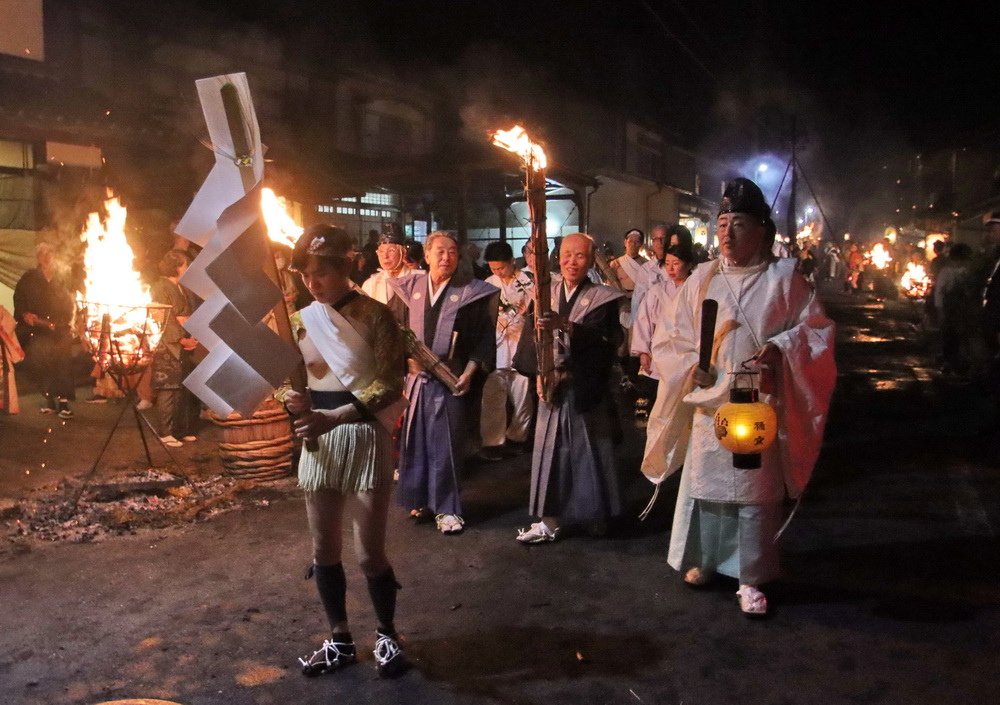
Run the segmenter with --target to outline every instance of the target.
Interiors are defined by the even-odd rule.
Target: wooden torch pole
[[[229,128],[233,141],[234,150],[245,193],[250,191],[257,185],[252,162],[244,157],[251,154],[250,142],[237,90],[234,84],[226,83],[221,87],[220,92]],[[286,305],[283,296],[272,310],[278,334],[298,351],[298,346],[294,338]],[[306,373],[304,360],[300,358],[290,377],[291,386],[294,391],[301,393],[306,391]],[[273,255],[273,248],[268,248],[272,255],[264,265],[265,274],[281,289],[281,280],[277,265]],[[306,449],[313,452],[319,448],[316,439],[306,440]]]

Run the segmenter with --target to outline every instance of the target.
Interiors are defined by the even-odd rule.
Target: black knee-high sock
[[[395,633],[394,619],[396,604],[396,593],[401,587],[396,580],[392,568],[379,575],[367,577],[368,589],[375,613],[381,627],[379,631],[383,631],[390,635]]]
[[[330,624],[331,630],[335,630],[340,623],[347,620],[346,605],[346,580],[342,562],[334,565],[314,565],[314,574],[319,595]]]

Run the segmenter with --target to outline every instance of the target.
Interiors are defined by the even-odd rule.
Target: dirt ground
[[[841,327],[840,380],[823,455],[806,499],[783,539],[785,577],[768,590],[773,607],[770,619],[749,622],[737,610],[732,581],[722,580],[703,590],[687,589],[665,560],[676,482],[667,485],[647,522],[635,521],[651,489],[634,471],[643,442],[634,428],[619,451],[631,513],[604,538],[577,536],[549,545],[524,548],[512,538],[527,523],[528,457],[471,467],[464,481],[467,532],[443,537],[430,524],[414,525],[401,507],[390,512],[389,546],[400,581],[398,623],[414,668],[398,681],[378,680],[371,655],[374,623],[363,580],[347,548],[348,606],[363,662],[332,675],[306,680],[295,663],[324,639],[325,625],[312,582],[303,578],[310,554],[301,497],[291,481],[259,488],[231,488],[230,503],[163,526],[128,528],[80,543],[7,535],[0,542],[0,704],[90,704],[131,697],[159,698],[189,705],[308,703],[615,703],[642,704],[993,703],[1000,688],[1000,589],[995,578],[1000,520],[1000,467],[983,448],[997,439],[984,430],[975,390],[945,385],[927,371],[927,353],[905,318],[905,312],[846,302],[833,309]],[[87,473],[116,408],[76,404],[77,418],[53,430],[27,403],[21,417],[0,417],[1,493],[13,513],[41,497],[76,489],[59,481]],[[220,483],[212,430],[176,455],[192,481]],[[138,435],[122,430],[95,479],[144,467]]]

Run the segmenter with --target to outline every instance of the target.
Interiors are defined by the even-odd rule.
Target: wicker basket
[[[224,419],[212,414],[211,420],[223,429],[223,440],[219,445],[220,454],[227,475],[240,478],[263,482],[281,479],[290,476],[294,441],[288,414],[276,400],[268,399],[260,405],[251,418],[245,418],[235,412]]]

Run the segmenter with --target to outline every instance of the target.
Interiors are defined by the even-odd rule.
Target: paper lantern
[[[730,390],[730,401],[719,408],[714,417],[715,434],[723,447],[733,453],[734,467],[741,469],[753,469],[761,467],[761,453],[775,441],[777,430],[777,419],[774,409],[768,404],[759,400],[759,391],[754,387],[734,387]]]

